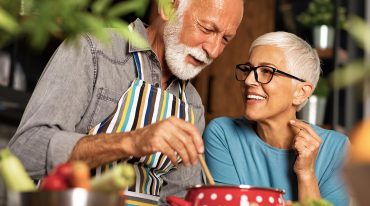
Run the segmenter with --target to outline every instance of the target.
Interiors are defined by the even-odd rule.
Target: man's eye
[[[210,33],[212,32],[212,30],[207,28],[203,27],[205,32]]]
[[[199,25],[199,26],[204,33],[211,33],[212,31],[212,29],[209,29],[201,25]]]

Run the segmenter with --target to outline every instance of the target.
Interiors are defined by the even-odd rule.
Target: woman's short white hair
[[[277,32],[273,32],[267,33],[259,37],[253,41],[249,51],[249,53],[257,46],[268,45],[277,47],[283,50],[285,54],[288,69],[291,74],[307,81],[308,82],[312,83],[315,88],[321,72],[320,61],[316,50],[311,47],[308,43],[299,37],[291,33],[279,31]],[[297,112],[306,104],[307,100],[297,107]],[[297,81],[296,79],[291,81]]]

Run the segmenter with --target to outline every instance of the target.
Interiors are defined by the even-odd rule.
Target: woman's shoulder
[[[224,123],[228,123],[232,122],[235,118],[228,117],[224,116],[219,116],[221,117],[217,117],[213,119],[208,123],[211,124],[215,124]]]
[[[248,122],[245,118],[241,117],[237,118],[222,116],[211,120],[208,124],[207,127],[211,127],[228,128],[233,128],[242,126],[245,127],[249,127],[249,123]]]
[[[206,138],[211,136],[212,137],[217,136],[224,139],[230,136],[234,136],[237,137],[240,133],[245,135],[251,131],[251,128],[249,123],[246,119],[242,117],[238,118],[224,117],[217,117],[209,122],[207,126],[203,135]]]
[[[346,144],[349,140],[347,136],[346,135],[334,130],[326,129],[323,128],[315,125],[313,125],[313,127],[317,134],[321,137],[323,144],[338,145],[342,146]]]

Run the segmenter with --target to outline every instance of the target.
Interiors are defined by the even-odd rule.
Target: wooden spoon
[[[199,154],[198,157],[201,164],[202,168],[205,173],[206,176],[208,180],[210,185],[215,185],[214,179],[213,178],[204,159],[202,154]]]

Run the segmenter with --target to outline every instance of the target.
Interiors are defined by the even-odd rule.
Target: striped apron
[[[164,120],[172,116],[178,117],[194,124],[194,113],[192,107],[186,103],[185,88],[188,81],[173,80],[180,81],[179,88],[179,98],[167,91],[150,84],[144,81],[144,67],[142,59],[142,54],[134,51],[133,56],[137,73],[137,79],[133,81],[130,87],[122,96],[114,112],[99,124],[90,130],[90,134],[105,133],[113,133],[126,132],[140,128],[158,121]],[[147,156],[139,157],[131,157],[126,161],[133,165],[136,173],[136,178],[135,185],[128,189],[125,193],[127,197],[127,205],[132,206],[141,205],[139,206],[154,205],[158,205],[159,194],[163,181],[160,177],[175,168],[168,157],[159,152]],[[99,167],[95,169],[95,174],[98,175],[112,167],[121,161],[117,161]],[[178,155],[178,162],[182,161]]]

